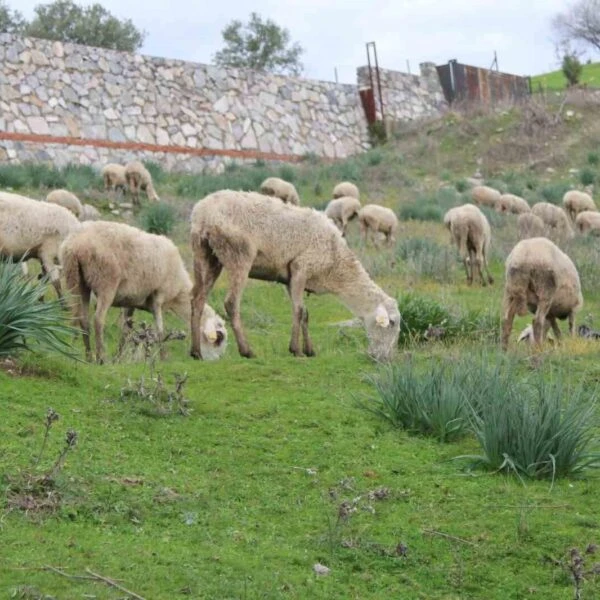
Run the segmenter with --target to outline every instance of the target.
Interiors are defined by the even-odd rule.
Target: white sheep
[[[550,326],[558,340],[561,335],[556,319],[568,319],[569,333],[573,336],[576,313],[583,305],[579,275],[571,259],[551,241],[543,237],[526,239],[518,242],[506,259],[505,268],[505,282],[503,302],[502,347],[506,350],[515,315],[524,316],[528,311],[534,313],[533,326],[534,341],[538,346],[542,343]]]
[[[114,163],[109,163],[102,168],[102,175],[105,191],[113,191],[119,189],[126,191],[128,187],[126,176],[126,166]]]
[[[541,218],[547,227],[549,234],[554,235],[561,240],[567,239],[573,237],[573,231],[566,213],[562,208],[547,202],[539,202],[534,205],[531,210],[533,214]]]
[[[575,222],[576,229],[582,234],[589,234],[600,235],[600,212],[594,211],[582,211],[577,216]]]
[[[472,188],[471,193],[473,202],[478,205],[483,206],[488,206],[494,208],[501,197],[501,193],[497,190],[488,186],[479,185]]]
[[[97,220],[101,218],[101,213],[93,205],[87,204],[83,204],[82,208],[82,212],[80,216],[80,221],[88,221]]]
[[[134,205],[139,205],[139,194],[140,190],[145,191],[149,200],[155,201],[159,201],[160,199],[153,185],[151,174],[141,162],[137,161],[132,161],[125,166],[125,176],[128,187],[132,195]]]
[[[0,192],[0,255],[16,261],[34,258],[40,260],[43,274],[47,274],[59,297],[62,297],[58,259],[58,250],[61,243],[70,233],[79,229],[81,224],[71,211],[57,204],[39,201],[12,193]]]
[[[337,229],[324,214],[312,209],[286,205],[272,198],[255,193],[224,190],[209,195],[195,205],[191,215],[191,242],[194,259],[195,283],[192,302],[192,340],[191,355],[195,358],[203,358],[199,341],[199,320],[209,293],[223,269],[228,273],[229,289],[224,303],[236,337],[239,353],[246,357],[252,357],[253,353],[246,339],[240,315],[241,296],[249,278],[285,283],[292,302],[293,325],[289,349],[292,354],[312,356],[314,352],[308,329],[308,312],[303,303],[304,292],[335,294],[357,316],[361,318],[367,330],[370,354],[378,360],[390,360],[394,353],[399,335],[400,319],[397,302],[386,294],[372,281]],[[300,329],[303,337],[302,350],[299,344]]]
[[[563,195],[563,206],[566,212],[572,221],[575,222],[577,216],[580,212],[587,211],[597,211],[597,208],[591,196],[585,192],[577,190],[570,190]]]
[[[277,197],[285,203],[296,205],[300,204],[299,196],[295,187],[293,184],[277,177],[269,177],[263,181],[260,187],[260,192],[265,195]]]
[[[517,220],[517,227],[519,240],[535,237],[544,237],[546,232],[546,226],[543,220],[538,216],[529,211],[520,215]]]
[[[374,204],[369,204],[362,207],[358,214],[360,230],[365,243],[370,235],[374,243],[377,244],[377,233],[384,233],[387,244],[391,245],[395,242],[398,225],[398,219],[394,211],[386,207]]]
[[[347,225],[353,219],[358,216],[361,206],[360,202],[357,198],[349,196],[344,196],[331,200],[328,204],[325,210],[325,215],[333,221],[335,225],[339,228],[343,236],[345,236]]]
[[[488,267],[487,259],[491,242],[491,230],[488,220],[479,208],[471,203],[448,210],[444,217],[444,223],[451,235],[451,239],[457,247],[465,268],[468,284],[472,285],[474,277],[474,268],[477,268],[482,287],[486,285],[486,281],[483,275],[482,266],[485,270],[488,282],[492,284],[493,280]]]
[[[112,306],[126,308],[126,323],[130,323],[135,308],[153,313],[159,339],[164,337],[163,310],[171,310],[189,323],[192,284],[176,245],[165,236],[151,234],[123,223],[98,221],[82,224],[81,230],[68,237],[60,246],[60,259],[68,287],[74,299],[73,310],[82,330],[87,359],[91,360],[89,325],[89,304],[92,291],[97,298],[94,322],[97,361],[102,363],[105,359],[103,332],[108,309]],[[228,337],[223,321],[208,305],[203,313],[200,340],[203,352],[209,358],[218,358],[223,354]]]
[[[74,194],[67,190],[63,189],[58,189],[50,192],[46,197],[45,201],[49,203],[60,205],[69,210],[78,218],[80,218],[82,211],[82,205],[79,199]]]
[[[500,213],[505,213],[518,214],[529,213],[531,209],[528,203],[522,197],[511,194],[502,194],[496,203],[495,210]]]
[[[345,181],[340,183],[339,183],[334,187],[332,195],[334,199],[345,197],[352,197],[360,201],[360,193],[358,187],[354,184],[350,182]]]

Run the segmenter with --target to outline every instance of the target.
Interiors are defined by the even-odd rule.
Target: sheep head
[[[401,317],[398,308],[397,302],[391,298],[387,298],[375,308],[375,310],[364,318],[364,321],[369,340],[368,352],[371,357],[380,362],[389,362],[393,357],[396,350],[399,334]]]
[[[227,343],[227,330],[223,320],[218,314],[201,319],[201,332],[200,341],[201,353],[203,360],[217,360],[222,357],[226,349]]]

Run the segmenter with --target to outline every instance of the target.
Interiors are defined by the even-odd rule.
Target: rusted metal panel
[[[446,65],[437,66],[437,70],[446,99],[450,103],[457,101],[475,102],[494,105],[505,101],[516,101],[530,94],[530,86],[527,78],[482,68],[461,64],[453,60]]]
[[[375,99],[374,92],[373,88],[364,88],[359,90],[361,100],[368,124],[372,124],[377,120]]]

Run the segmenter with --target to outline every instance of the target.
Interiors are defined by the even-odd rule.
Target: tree
[[[562,71],[566,78],[569,86],[574,86],[578,84],[580,80],[583,68],[581,63],[577,54],[572,52],[573,53],[565,53],[562,60]]]
[[[576,0],[565,11],[556,15],[551,24],[558,35],[561,43],[581,43],[592,46],[600,51],[600,0]]]
[[[304,50],[298,43],[291,44],[289,30],[278,26],[274,21],[269,19],[263,20],[261,16],[253,12],[248,23],[244,25],[240,20],[234,20],[223,29],[222,34],[226,46],[214,55],[215,64],[225,67],[247,68],[281,74],[301,75],[303,68],[300,57]]]
[[[25,21],[22,16],[18,11],[11,11],[4,1],[0,0],[0,33],[18,33],[22,31],[25,25]]]
[[[37,5],[34,10],[35,16],[31,22],[24,29],[25,34],[29,36],[125,51],[133,52],[141,47],[146,34],[135,27],[131,20],[127,19],[120,21],[98,3],[85,7],[77,5],[71,0],[57,0],[47,5]]]

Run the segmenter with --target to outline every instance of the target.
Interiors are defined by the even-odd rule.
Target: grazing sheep
[[[324,214],[311,209],[284,205],[272,198],[255,193],[224,190],[209,195],[195,205],[191,217],[191,241],[194,258],[195,282],[192,303],[192,337],[191,356],[202,359],[198,324],[207,298],[223,268],[228,272],[229,289],[225,301],[225,308],[231,320],[240,355],[252,358],[253,353],[246,339],[240,315],[241,296],[249,278],[285,283],[292,302],[292,333],[289,348],[291,354],[313,356],[314,352],[308,329],[308,312],[303,303],[303,291],[315,293],[334,293],[357,316],[361,318],[366,328],[369,340],[369,353],[378,360],[390,360],[394,353],[399,335],[400,319],[397,302],[375,284],[347,245],[340,232]],[[303,337],[302,350],[299,345],[300,329]]]
[[[360,193],[358,187],[354,184],[350,182],[344,181],[336,185],[333,190],[332,197],[336,199],[344,197],[351,197],[360,200]]]
[[[511,194],[502,194],[497,202],[495,206],[496,211],[500,213],[507,213],[518,214],[529,213],[531,209],[528,203],[521,197]]]
[[[126,177],[125,166],[114,163],[109,163],[102,168],[102,175],[105,191],[113,191],[120,188],[124,193],[128,186]]]
[[[60,257],[68,287],[74,298],[74,313],[82,330],[87,359],[91,360],[89,324],[89,304],[92,291],[97,299],[94,321],[97,362],[102,363],[105,359],[103,332],[108,309],[112,306],[125,308],[126,323],[130,323],[135,308],[153,313],[159,339],[164,337],[162,309],[170,310],[189,322],[192,284],[176,245],[164,236],[154,235],[122,223],[95,221],[84,224],[80,230],[67,238],[60,247]],[[222,320],[208,305],[202,315],[202,330],[200,342],[207,357],[217,358],[224,352],[226,341],[226,330]]]
[[[471,193],[473,202],[478,205],[483,206],[489,206],[494,208],[501,197],[501,193],[497,190],[488,186],[479,185],[472,188]]]
[[[563,207],[573,223],[575,222],[577,215],[584,211],[597,211],[597,208],[591,196],[584,192],[576,190],[569,190],[563,197]]]
[[[58,296],[62,297],[58,259],[58,252],[60,244],[70,233],[79,229],[81,225],[71,211],[57,204],[39,201],[12,193],[0,192],[0,255],[15,261],[33,258],[38,259],[42,266],[42,272],[49,275],[51,283],[55,288]]]
[[[544,237],[546,232],[546,226],[543,220],[538,216],[530,212],[520,214],[517,220],[517,224],[519,240],[536,237]]]
[[[573,231],[568,218],[564,210],[559,207],[547,202],[539,202],[534,205],[531,210],[533,214],[541,218],[548,228],[550,234],[554,234],[560,239],[567,239],[573,237]]]
[[[444,224],[450,232],[452,241],[456,244],[465,268],[468,284],[472,285],[474,277],[473,267],[477,268],[482,287],[486,285],[486,281],[483,275],[482,265],[486,271],[488,282],[492,284],[493,280],[488,267],[487,258],[491,241],[491,230],[488,220],[478,207],[472,204],[466,204],[461,206],[450,209],[444,216]]]
[[[349,222],[353,219],[358,216],[361,206],[360,201],[354,197],[344,196],[330,201],[325,210],[325,215],[332,220],[342,233],[342,236],[345,236],[346,229]]]
[[[507,348],[515,315],[524,315],[528,312],[534,313],[533,326],[534,342],[538,345],[542,343],[550,326],[558,340],[562,336],[555,319],[568,319],[569,331],[573,336],[576,311],[583,305],[579,276],[576,268],[571,259],[551,241],[543,237],[523,240],[517,243],[507,258],[505,266],[505,283],[503,303],[502,342],[503,349]]]
[[[101,218],[101,213],[93,205],[87,204],[83,204],[82,208],[82,212],[80,216],[80,221],[88,221],[97,220]]]
[[[282,179],[275,177],[269,177],[263,181],[260,187],[260,192],[265,195],[277,197],[285,203],[296,205],[300,204],[299,196],[294,185]]]
[[[366,243],[369,233],[374,243],[377,244],[377,233],[384,233],[388,245],[392,245],[395,241],[395,236],[398,226],[398,219],[394,211],[386,207],[374,204],[369,204],[362,207],[358,214],[360,229],[363,238]]]
[[[582,234],[589,234],[600,235],[600,212],[594,211],[583,211],[578,214],[575,221],[576,229]]]
[[[70,211],[78,218],[80,218],[82,211],[82,205],[79,199],[72,193],[64,189],[58,189],[50,192],[45,199],[46,202],[56,204],[62,206]]]
[[[159,201],[160,199],[154,188],[151,175],[142,163],[138,161],[129,162],[125,167],[125,176],[128,187],[132,195],[134,205],[140,206],[139,195],[140,190],[145,191],[149,200],[155,201]]]

